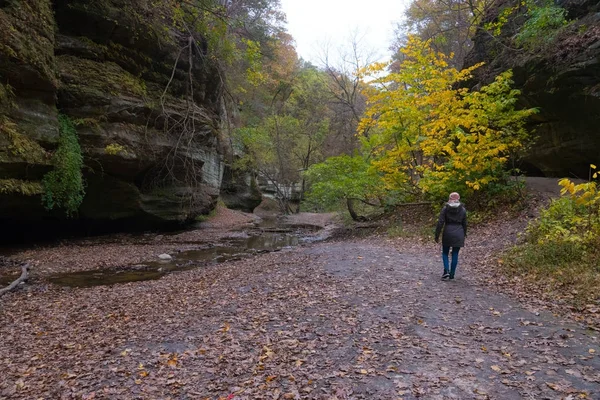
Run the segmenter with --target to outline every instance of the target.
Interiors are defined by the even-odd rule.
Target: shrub
[[[579,304],[596,298],[600,290],[600,266],[597,261],[600,254],[600,242],[599,238],[600,228],[600,194],[594,181],[576,185],[568,179],[560,181],[562,197],[552,202],[546,209],[542,210],[538,219],[529,225],[526,231],[526,242],[514,248],[505,255],[505,263],[511,272],[525,275],[534,280],[543,282],[553,289],[560,289],[563,295],[565,287],[570,289],[569,294]],[[594,173],[593,178],[598,176]]]
[[[565,16],[567,11],[564,8],[557,6],[551,1],[546,1],[540,6],[533,4],[528,4],[527,20],[524,24],[520,31],[515,37],[516,44],[530,50],[542,48],[552,42],[561,28],[567,24]]]
[[[76,131],[73,124],[69,118],[64,115],[59,115],[59,125],[60,131],[58,148],[53,155],[52,160],[54,167],[53,171],[46,174],[42,181],[44,192],[42,199],[44,206],[49,210],[56,208],[63,208],[68,216],[72,216],[78,209],[84,197],[85,193],[82,174],[83,158]]]

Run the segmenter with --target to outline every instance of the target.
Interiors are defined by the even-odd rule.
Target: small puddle
[[[50,282],[61,286],[74,287],[89,287],[159,279],[169,273],[188,270],[210,264],[214,264],[243,258],[253,254],[276,251],[283,248],[297,246],[300,241],[299,237],[294,235],[278,233],[265,233],[259,236],[253,236],[242,238],[235,238],[227,240],[225,245],[195,250],[186,251],[174,254],[172,261],[152,261],[136,265],[117,268],[110,268],[95,270],[56,274],[47,278]]]

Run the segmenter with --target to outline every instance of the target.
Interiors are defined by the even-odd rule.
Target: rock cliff
[[[188,220],[213,208],[218,196],[224,167],[219,152],[219,128],[222,105],[222,81],[216,68],[206,61],[204,44],[191,40],[173,25],[171,1],[157,2],[142,0],[55,0],[0,0],[0,153],[0,223],[17,225],[42,221],[66,221],[61,210],[46,211],[41,201],[42,179],[53,168],[52,155],[57,146],[59,135],[58,114],[65,114],[76,126],[84,161],[85,197],[74,220],[103,223],[113,221],[154,224]]]
[[[529,172],[549,176],[568,176],[587,177],[589,164],[600,162],[600,62],[600,2],[587,0],[568,0],[557,2],[567,10],[566,17],[569,22],[547,46],[534,50],[517,49],[506,45],[507,39],[512,37],[523,27],[524,17],[509,19],[499,39],[482,29],[474,37],[474,46],[465,63],[467,67],[482,61],[486,63],[476,74],[475,79],[481,83],[488,83],[497,74],[508,69],[513,69],[516,87],[522,90],[522,105],[526,107],[538,107],[540,112],[536,115],[533,126],[538,140],[524,159],[523,168]],[[496,22],[501,11],[516,4],[514,0],[499,0],[488,12],[482,23]]]

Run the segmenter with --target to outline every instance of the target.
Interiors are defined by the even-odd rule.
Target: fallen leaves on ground
[[[597,337],[572,324],[566,324],[548,313],[529,311],[513,300],[479,284],[479,270],[461,264],[457,281],[440,282],[441,259],[436,247],[414,241],[403,243],[377,236],[369,238],[332,241],[168,275],[160,280],[81,289],[66,289],[38,283],[28,292],[11,293],[3,299],[0,317],[0,377],[0,398],[125,399],[151,398],[248,399],[377,399],[597,398],[600,394],[600,362]]]

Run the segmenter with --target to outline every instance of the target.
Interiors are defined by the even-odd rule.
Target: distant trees
[[[237,91],[241,111],[240,127],[236,132],[237,143],[245,150],[237,165],[254,169],[274,184],[282,211],[291,212],[291,195],[296,192],[301,200],[311,183],[310,199],[325,206],[343,200],[353,218],[359,218],[354,206],[361,203],[379,207],[436,196],[458,189],[474,201],[484,200],[492,194],[507,195],[511,189],[506,163],[526,146],[529,136],[523,125],[535,109],[517,110],[515,104],[519,91],[513,89],[510,71],[501,74],[490,84],[474,91],[459,87],[479,65],[461,71],[464,58],[472,45],[471,38],[477,29],[493,29],[480,25],[483,14],[494,0],[413,0],[407,12],[406,22],[398,28],[406,35],[397,41],[398,55],[394,63],[372,64],[367,52],[362,51],[357,33],[353,36],[344,53],[332,55],[326,50],[322,57],[323,68],[319,69],[298,59],[293,47],[293,39],[283,31],[273,30],[269,40],[254,47],[250,41],[243,42],[258,62],[248,64],[247,81]]]
[[[319,68],[297,58],[290,35],[279,33],[277,41],[270,44],[269,56],[262,57],[260,81],[241,90],[238,95],[241,110],[240,127],[234,133],[235,141],[244,149],[236,164],[240,168],[254,169],[274,186],[281,210],[285,212],[299,211],[300,204],[293,210],[291,199],[302,201],[307,187],[304,172],[313,164],[323,161],[325,157],[351,153],[359,147],[359,142],[355,134],[366,105],[362,78],[366,65],[362,63],[357,46],[353,46],[351,52],[334,66],[327,57],[324,68]]]
[[[472,47],[472,39],[477,31],[481,31],[503,45],[514,49],[519,48],[532,52],[538,51],[553,41],[559,30],[567,24],[565,9],[550,0],[518,0],[502,2],[494,0],[412,0],[406,12],[404,21],[397,25],[396,34],[397,38],[393,46],[397,49],[402,48],[410,34],[418,35],[421,40],[428,41],[433,49],[452,58],[449,62],[455,68],[462,68],[465,57]],[[493,20],[483,23],[484,15],[489,12],[495,12]],[[508,30],[511,34],[501,35]],[[398,53],[398,58],[403,55]]]
[[[362,158],[329,160],[309,169],[308,176],[313,179],[313,199],[324,198],[330,192],[342,194],[347,199],[354,198],[376,206],[392,205],[425,197],[440,198],[452,191],[458,190],[474,202],[488,198],[491,194],[507,195],[511,188],[506,167],[508,160],[525,146],[529,137],[523,124],[535,109],[517,110],[515,104],[519,91],[512,89],[511,72],[500,74],[494,82],[475,91],[457,87],[460,82],[466,80],[479,65],[460,71],[449,65],[447,56],[432,49],[429,41],[424,42],[415,36],[410,36],[405,47],[401,49],[403,59],[398,72],[385,72],[387,64],[373,64],[368,70],[372,78],[369,82],[368,105],[357,131],[370,133],[361,135]],[[346,170],[352,179],[337,178],[328,183],[323,182]],[[365,191],[359,192],[355,186],[358,181]],[[349,201],[348,205],[351,216],[356,216]]]
[[[494,0],[413,0],[408,7],[405,16],[405,21],[397,25],[397,39],[394,47],[400,49],[405,43],[408,34],[416,34],[422,41],[430,41],[431,48],[447,56],[454,55],[449,62],[454,67],[460,69],[466,55],[472,46],[472,38],[480,22],[484,12]]]
[[[248,124],[238,129],[236,136],[246,151],[237,164],[254,168],[275,186],[279,203],[282,211],[291,212],[290,198],[295,195],[302,199],[306,188],[305,180],[302,174],[309,166],[323,160],[323,144],[330,131],[331,110],[328,106],[328,97],[321,71],[307,63],[300,63],[288,80],[280,82],[275,91],[268,108],[259,119],[255,113],[248,116]],[[262,109],[266,104],[255,104],[254,106]]]

